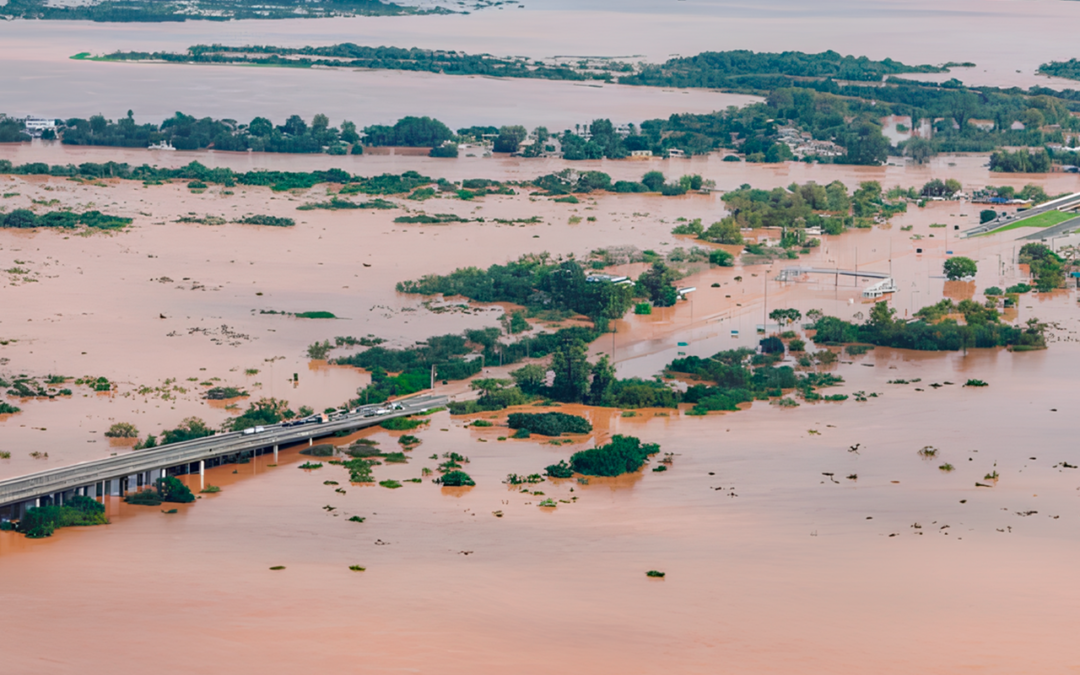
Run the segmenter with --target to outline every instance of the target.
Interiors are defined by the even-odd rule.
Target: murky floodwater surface
[[[563,406],[592,420],[595,432],[560,446],[538,439],[506,440],[505,413],[487,415],[496,426],[476,429],[444,412],[433,415],[406,463],[376,466],[376,480],[417,478],[445,451],[466,455],[476,488],[450,491],[424,480],[395,489],[351,485],[340,466],[302,472],[300,448],[208,470],[205,482],[223,489],[171,514],[109,500],[110,526],[65,530],[39,542],[0,532],[0,601],[9,611],[0,670],[6,673],[108,672],[122,659],[169,673],[261,672],[580,673],[1067,673],[1080,666],[1074,643],[1080,457],[1075,448],[1076,290],[1024,296],[1014,317],[1052,322],[1050,349],[1040,352],[913,353],[879,348],[833,366],[846,381],[831,393],[878,395],[786,409],[760,402],[743,411],[690,418],[680,411],[617,411]],[[489,266],[531,251],[583,256],[606,245],[670,251],[696,242],[669,234],[678,217],[717,221],[725,212],[720,196],[599,195],[570,206],[522,195],[397,203],[392,211],[296,211],[300,204],[325,199],[325,185],[294,194],[240,186],[194,194],[184,186],[0,176],[4,208],[93,209],[134,218],[132,227],[113,233],[0,231],[0,375],[106,377],[118,387],[107,395],[76,386],[70,399],[18,401],[23,412],[0,419],[0,479],[133,450],[102,435],[117,420],[154,434],[194,414],[218,426],[238,409],[198,398],[207,381],[320,409],[343,402],[369,381],[365,372],[306,359],[306,345],[340,335],[377,335],[400,347],[432,335],[496,325],[499,305],[438,313],[393,289],[396,282],[470,265]],[[633,119],[740,102],[711,93],[571,89],[565,84],[374,74],[134,67],[66,61],[75,51],[181,47],[194,42],[385,43],[545,56],[564,53],[665,55],[734,48],[828,49],[917,62],[973,59],[995,84],[1031,84],[1036,63],[1070,54],[1075,3],[794,4],[652,3],[574,5],[554,1],[460,17],[138,26],[0,23],[0,83],[29,113],[88,114],[79,87],[96,89],[89,101],[114,116],[114,107],[227,115],[229,84],[246,107],[292,112],[296,104],[365,121],[412,112],[465,122],[586,119],[614,105]],[[772,307],[818,308],[846,319],[869,313],[860,282],[824,275],[800,282],[777,282],[783,262],[727,268],[688,267],[691,302],[622,321],[591,350],[614,355],[620,375],[650,377],[681,352],[702,356],[757,342],[755,330]],[[901,288],[889,301],[901,317],[944,297],[962,299],[1027,278],[1013,262],[1023,230],[967,241],[956,234],[978,222],[978,205],[940,201],[895,217],[890,226],[830,237],[796,264],[891,272]],[[656,168],[671,176],[698,172],[720,188],[879,180],[886,188],[954,177],[966,188],[1037,183],[1051,193],[1077,192],[1076,175],[990,175],[983,155],[942,157],[925,166],[846,167],[736,164],[707,159],[575,163],[628,180]],[[0,147],[0,159],[60,164],[99,161],[306,170],[336,166],[365,175],[414,169],[433,177],[526,179],[567,166],[558,161],[465,157],[452,161],[389,154],[337,158],[74,148],[36,144]],[[508,473],[529,474],[618,433],[635,435],[675,454],[670,470],[592,482],[554,481],[517,488],[502,483]],[[185,217],[233,219],[254,213],[296,218],[293,228],[177,222]],[[947,251],[979,261],[974,283],[946,283],[940,274]],[[407,209],[487,220],[442,226],[394,224]],[[388,452],[401,433],[368,429],[335,444],[368,437]],[[307,320],[268,312],[333,311],[338,320]],[[493,220],[535,217],[535,225],[499,225]],[[467,384],[452,383],[439,391],[465,397]],[[929,444],[940,453],[929,462],[916,453]],[[518,107],[484,111],[486,101]],[[962,387],[972,377],[991,386]]]

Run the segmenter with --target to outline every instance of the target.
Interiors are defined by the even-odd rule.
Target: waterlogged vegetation
[[[884,302],[876,303],[865,323],[859,324],[824,315],[814,323],[815,341],[820,344],[865,343],[875,345],[929,351],[949,351],[1006,346],[1018,351],[1045,348],[1044,325],[1036,319],[1029,319],[1023,328],[1004,323],[996,310],[966,299],[955,305],[949,298],[937,304],[922,309],[915,314],[921,321],[907,322],[893,317],[896,311]],[[947,316],[955,312],[963,316],[964,324]]]
[[[574,453],[569,461],[573,472],[588,476],[617,476],[638,471],[648,458],[660,452],[659,444],[642,444],[640,439],[631,436],[615,435],[608,444]]]
[[[421,10],[378,0],[317,0],[300,5],[292,0],[276,0],[268,3],[245,0],[197,0],[191,1],[169,0],[151,3],[129,3],[118,0],[73,4],[58,4],[37,0],[12,0],[0,7],[0,16],[9,18],[105,22],[179,22],[193,20],[219,21],[233,19],[287,19],[341,16],[372,16],[433,13],[445,12],[446,10]],[[88,58],[89,53],[81,53],[72,58]]]
[[[511,413],[508,418],[508,426],[512,429],[524,429],[528,432],[551,437],[560,436],[564,433],[584,434],[592,431],[592,426],[584,417],[557,412],[548,413]]]
[[[15,530],[23,534],[28,538],[43,538],[51,536],[58,529],[64,527],[75,527],[108,524],[109,520],[106,516],[104,505],[88,497],[77,495],[67,499],[63,505],[48,505],[29,508],[15,526]]]
[[[1065,132],[1078,130],[1080,123],[1069,114],[1078,107],[1080,93],[1034,87],[1029,90],[969,87],[954,78],[939,84],[903,79],[904,74],[944,72],[949,66],[910,65],[887,59],[879,61],[828,51],[813,55],[799,52],[759,53],[742,50],[706,53],[645,65],[606,61],[570,64],[437,51],[344,45],[298,48],[198,45],[182,53],[115,53],[106,58],[158,59],[179,62],[240,62],[298,67],[363,65],[369,67],[436,72],[571,80],[596,79],[640,86],[717,88],[765,96],[764,102],[707,114],[686,114],[644,121],[627,135],[615,134],[608,119],[556,135],[541,126],[528,135],[521,126],[475,127],[459,130],[458,140],[489,134],[496,137],[494,150],[537,156],[553,151],[553,135],[565,159],[622,158],[637,150],[663,154],[676,149],[692,155],[728,147],[751,161],[778,162],[795,158],[790,134],[782,134],[783,127],[796,128],[816,140],[834,143],[832,152],[811,146],[800,148],[800,155],[816,161],[880,164],[890,152],[903,152],[922,162],[937,152],[988,151],[1004,146],[1038,146],[1063,141]],[[455,136],[445,126],[425,118],[407,118],[394,126],[365,128],[369,143],[435,147]],[[892,150],[879,121],[885,115],[910,115],[914,127],[926,121],[935,131],[930,138],[914,137]],[[1046,64],[1057,71],[1073,72],[1075,64]]]
[[[444,487],[461,487],[474,486],[475,482],[468,474],[460,470],[453,470],[445,473],[439,479],[434,479]]]
[[[165,502],[180,503],[190,503],[196,500],[189,488],[178,479],[171,476],[156,479],[153,487],[139,491],[125,497],[124,501],[130,504],[139,505],[156,506]]]
[[[107,230],[120,229],[132,223],[132,218],[108,215],[96,210],[77,213],[70,211],[59,210],[38,214],[28,209],[15,209],[7,213],[0,213],[0,228],[21,229],[44,228],[74,229],[81,226],[92,229]]]

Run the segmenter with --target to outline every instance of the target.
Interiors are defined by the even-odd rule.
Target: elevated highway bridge
[[[30,507],[47,503],[59,504],[75,495],[98,497],[123,494],[128,491],[153,485],[156,479],[169,475],[203,472],[207,464],[273,452],[276,460],[279,446],[307,442],[312,445],[314,439],[377,425],[388,419],[419,414],[447,404],[447,396],[424,395],[397,401],[395,409],[370,407],[343,414],[326,422],[287,426],[279,424],[262,427],[260,431],[249,430],[225,433],[75,464],[0,481],[0,514],[16,520]]]

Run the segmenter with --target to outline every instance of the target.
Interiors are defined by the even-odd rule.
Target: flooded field
[[[0,576],[5,600],[28,617],[50,617],[51,630],[68,636],[44,655],[22,647],[40,639],[40,629],[27,620],[9,626],[5,662],[12,672],[58,673],[111,658],[115,634],[122,630],[129,659],[160,658],[161,645],[182,636],[199,649],[169,649],[166,672],[208,673],[257,667],[261,672],[397,670],[432,673],[550,672],[553,659],[566,671],[713,673],[717,671],[837,673],[1071,672],[1078,663],[1069,639],[1077,593],[1068,581],[1077,548],[1074,505],[1080,478],[1060,463],[1070,459],[1076,406],[1060,396],[1080,355],[1072,343],[1034,354],[911,355],[879,349],[838,369],[850,388],[881,393],[866,403],[808,404],[790,411],[759,403],[747,412],[683,419],[588,410],[598,434],[631,433],[677,453],[671,470],[618,480],[528,486],[560,501],[557,509],[540,509],[538,497],[500,483],[508,472],[531,473],[583,446],[495,440],[504,428],[468,429],[442,412],[434,416],[409,464],[376,467],[377,479],[418,477],[428,455],[452,451],[467,455],[477,487],[464,492],[408,482],[403,489],[349,486],[340,467],[299,472],[300,456],[286,451],[275,469],[265,459],[209,471],[205,481],[224,490],[168,516],[156,508],[110,504],[111,526],[61,532],[42,542],[0,532]],[[885,383],[899,377],[958,384],[934,390]],[[985,390],[959,387],[972,374],[991,383]],[[917,456],[925,444],[940,449],[937,462]],[[395,444],[391,433],[364,434],[385,446]],[[1001,477],[990,487],[974,487],[995,469]],[[336,493],[324,480],[343,481],[347,494]],[[958,468],[947,475],[936,467],[944,459]],[[650,568],[666,572],[662,581],[644,577]]]
[[[636,122],[677,112],[710,112],[747,99],[712,92],[642,91],[621,87],[535,81],[521,82],[395,72],[340,72],[231,67],[195,67],[70,61],[75,52],[107,53],[117,50],[182,50],[194,44],[326,45],[348,42],[374,46],[417,47],[542,58],[579,55],[617,57],[625,60],[659,62],[672,56],[731,49],[825,51],[918,63],[974,62],[977,66],[925,77],[930,80],[956,77],[971,85],[1078,87],[1077,83],[1034,74],[1041,63],[1075,57],[1073,29],[1080,17],[1077,3],[961,0],[908,2],[837,0],[809,5],[786,0],[750,4],[722,0],[683,3],[527,2],[524,9],[487,10],[465,15],[269,21],[163,23],[153,25],[64,22],[0,22],[0,89],[7,94],[4,113],[64,118],[102,113],[114,119],[133,109],[137,120],[158,122],[176,112],[247,120],[259,114],[278,120],[292,114],[327,113],[335,123],[344,118],[363,125],[391,122],[404,115],[435,115],[454,128],[476,124],[521,124],[562,129],[603,116],[618,122]]]
[[[759,401],[738,412],[691,416],[685,410],[621,410],[565,405],[555,409],[588,417],[594,431],[559,441],[507,439],[506,413],[485,413],[491,428],[439,411],[419,430],[407,462],[375,466],[375,479],[401,481],[398,488],[353,485],[339,465],[300,471],[300,447],[184,478],[192,488],[221,487],[192,504],[142,508],[108,498],[109,526],[63,529],[43,541],[0,530],[0,599],[18,618],[5,627],[1,672],[45,674],[112,670],[119,659],[167,673],[261,672],[576,673],[988,673],[1075,673],[1073,561],[1080,552],[1074,380],[1080,361],[1076,288],[1023,296],[1007,320],[1048,322],[1047,351],[932,353],[877,348],[829,366],[849,400],[784,407]],[[131,422],[144,438],[196,415],[215,428],[262,396],[320,409],[341,404],[370,381],[367,372],[307,358],[307,345],[334,337],[376,335],[397,348],[436,335],[496,325],[505,308],[399,294],[396,282],[541,252],[581,258],[604,246],[656,250],[712,246],[670,233],[678,218],[717,222],[725,213],[722,190],[834,181],[918,188],[931,179],[958,179],[966,192],[988,185],[1040,185],[1051,195],[1080,191],[1077,174],[990,174],[986,155],[939,156],[928,164],[870,167],[722,162],[717,155],[680,160],[568,162],[501,157],[442,160],[393,152],[343,157],[75,148],[39,142],[0,146],[0,160],[49,163],[118,162],[302,171],[338,167],[362,176],[415,170],[434,178],[524,180],[572,166],[635,180],[648,170],[714,180],[718,192],[673,197],[601,194],[571,205],[528,194],[414,201],[392,197],[393,210],[296,210],[329,197],[327,186],[286,193],[242,186],[194,192],[184,185],[0,175],[0,208],[96,210],[134,220],[117,232],[0,229],[0,376],[107,378],[116,390],[104,394],[69,381],[73,396],[46,400],[4,398],[23,409],[0,420],[0,479],[132,451],[133,441],[104,438],[112,422]],[[195,42],[329,44],[342,41],[543,56],[587,53],[653,60],[710,49],[831,50],[916,63],[973,60],[979,67],[955,73],[969,83],[1030,86],[1040,62],[1071,57],[1080,4],[1068,2],[825,3],[631,2],[537,0],[525,6],[459,16],[139,25],[0,22],[0,82],[7,113],[123,115],[154,121],[175,111],[233,117],[322,112],[368,125],[408,114],[432,114],[452,125],[519,123],[565,126],[606,115],[620,122],[744,103],[734,95],[407,74],[152,66],[69,61],[75,51],[182,48]],[[724,268],[684,263],[690,301],[621,320],[589,352],[612,355],[619,376],[653,377],[674,358],[756,345],[769,310],[784,307],[858,319],[870,314],[863,281],[823,273],[787,283],[776,278],[787,265],[891,273],[901,289],[887,300],[900,318],[944,298],[981,300],[985,289],[1030,279],[1015,260],[1025,228],[970,240],[957,235],[978,223],[980,205],[944,200],[896,216],[886,225],[829,237],[800,259]],[[508,486],[507,474],[532,474],[616,434],[632,434],[673,454],[670,468],[611,478]],[[426,472],[448,451],[466,455],[473,488],[440,488]],[[941,265],[949,255],[970,256],[980,265],[975,281],[945,282]],[[385,452],[398,450],[401,432],[369,429],[332,443],[367,439]],[[395,224],[395,216],[452,213],[472,222],[433,225]],[[293,228],[230,222],[250,213],[295,219]],[[207,384],[245,389],[247,399],[204,401]],[[468,382],[450,382],[435,392],[466,398]],[[607,271],[636,276],[644,265],[632,262]],[[505,376],[511,368],[486,364],[484,377]],[[296,318],[308,311],[332,312],[337,319]]]

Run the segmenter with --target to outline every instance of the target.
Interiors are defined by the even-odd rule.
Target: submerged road
[[[326,422],[287,426],[267,425],[257,432],[252,430],[222,433],[211,436],[133,452],[123,455],[94,460],[0,481],[0,508],[16,506],[14,516],[18,517],[27,507],[37,505],[43,498],[55,504],[76,494],[94,497],[122,494],[125,484],[131,488],[153,485],[154,480],[171,472],[182,473],[201,470],[207,460],[246,453],[260,454],[272,449],[276,456],[279,446],[298,443],[332,435],[340,431],[350,432],[379,424],[388,419],[419,414],[447,404],[447,396],[423,395],[394,402],[398,409],[373,405],[340,415]]]

